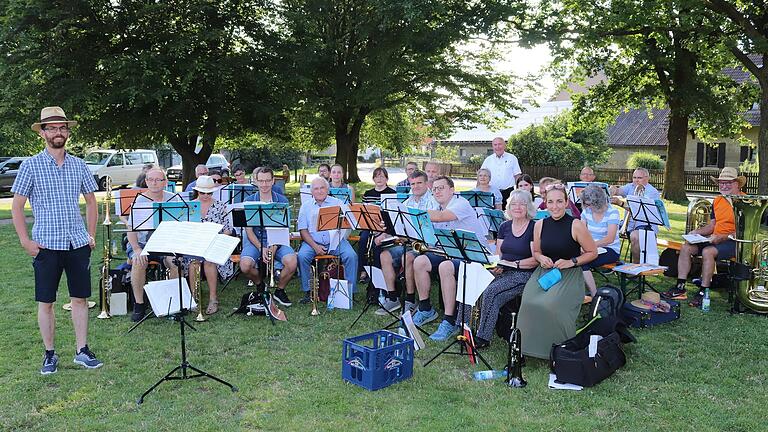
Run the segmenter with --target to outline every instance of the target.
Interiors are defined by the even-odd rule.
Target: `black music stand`
[[[234,209],[232,213],[233,226],[244,228],[248,227],[268,228],[281,228],[288,229],[290,218],[290,204],[273,202],[270,203],[250,202],[243,209]],[[262,300],[265,308],[266,314],[270,319],[271,323],[275,326],[275,320],[280,318],[275,316],[275,312],[271,310],[271,306],[275,303],[270,290],[265,282],[265,289],[262,295]],[[266,253],[266,246],[262,244],[262,254]],[[263,275],[262,278],[268,277],[270,275]]]
[[[407,255],[409,242],[421,242],[434,245],[436,243],[435,230],[429,217],[427,211],[406,207],[401,203],[393,210],[387,210],[384,212],[387,228],[386,232],[391,235],[404,238],[408,241],[402,243],[403,253],[403,273],[407,273]],[[389,329],[401,324],[402,318],[391,312],[387,311],[395,320],[383,328]],[[417,329],[428,337],[429,333],[419,326],[414,324]],[[407,293],[404,287],[403,292]]]
[[[462,191],[455,194],[468,200],[472,207],[477,207],[495,209],[495,201],[493,192],[477,191]]]
[[[382,233],[386,232],[386,224],[383,217],[381,209],[378,205],[368,204],[354,204],[350,204],[350,212],[353,229],[364,231],[369,231],[369,238],[366,247],[366,259],[367,267],[373,268],[373,243],[375,239],[374,233]],[[374,298],[367,298],[366,304],[364,308],[350,326],[350,330],[369,309],[373,305],[378,305],[388,313],[396,318],[393,313],[385,309],[383,304],[379,300],[378,295]],[[373,275],[370,275],[368,284],[379,290],[387,288],[376,287],[374,281]]]
[[[162,253],[152,252],[158,255],[167,256],[173,256],[173,261],[179,271],[178,282],[179,312],[170,315],[171,319],[179,323],[180,330],[181,352],[181,363],[170,371],[142,394],[137,401],[137,405],[142,404],[146,396],[161,384],[166,381],[181,380],[203,377],[207,377],[228,387],[234,392],[238,391],[237,387],[209,373],[190,364],[187,358],[185,325],[194,331],[197,331],[191,324],[186,321],[185,316],[189,313],[189,309],[183,303],[182,267],[181,260],[182,255],[171,253]],[[144,318],[130,329],[129,333],[141,324],[149,315],[146,315]],[[197,373],[193,374],[188,374],[188,369]],[[180,376],[174,376],[179,370],[181,372]],[[198,304],[198,308],[203,306]]]
[[[659,209],[655,201],[649,199],[636,196],[627,196],[627,202],[632,219],[638,224],[661,226],[666,225],[664,218]],[[643,254],[641,262],[646,263],[647,256],[648,236],[647,229],[644,229],[643,240]]]
[[[437,230],[436,234],[439,246],[444,250],[449,259],[461,259],[465,266],[463,277],[463,293],[462,298],[466,301],[467,272],[466,267],[473,262],[478,262],[484,264],[490,264],[487,250],[474,233],[461,230]],[[473,338],[467,338],[464,334],[464,304],[460,303],[461,310],[459,320],[461,324],[461,331],[452,342],[424,364],[424,367],[428,366],[431,362],[443,354],[465,355],[471,358],[479,358],[488,369],[493,369],[476,348]],[[448,351],[456,344],[460,345],[460,351]]]

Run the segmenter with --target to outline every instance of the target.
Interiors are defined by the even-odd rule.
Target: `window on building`
[[[749,146],[741,146],[740,149],[740,162],[743,162],[748,161],[752,162],[755,160],[756,148],[757,147]]]
[[[463,148],[460,148],[459,151],[459,156],[463,158],[464,156],[465,158],[467,154],[467,150]]]
[[[725,165],[725,143],[718,143],[710,145],[700,142],[697,145],[697,152],[696,167],[704,167],[723,168]]]

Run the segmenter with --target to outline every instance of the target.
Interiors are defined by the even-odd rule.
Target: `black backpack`
[[[589,320],[593,320],[588,326],[592,334],[606,336],[614,332],[619,333],[623,343],[634,342],[635,338],[628,332],[626,324],[623,319],[622,311],[625,300],[623,292],[617,287],[610,285],[606,285],[598,288],[596,293],[593,297],[590,308]],[[594,319],[599,313],[600,319]]]

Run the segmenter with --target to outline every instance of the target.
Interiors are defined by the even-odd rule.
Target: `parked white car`
[[[229,175],[230,171],[229,169],[230,165],[225,156],[221,154],[211,154],[206,164],[209,170],[215,169],[219,171],[223,174]],[[167,176],[169,181],[181,182],[182,173],[182,164],[178,164],[167,169]]]
[[[157,154],[154,150],[146,150],[142,149],[130,150],[118,150],[100,149],[89,152],[85,158],[85,162],[96,180],[100,190],[104,190],[106,186],[107,178],[111,179],[112,186],[127,185],[134,184],[137,178],[141,173],[143,167],[147,164],[152,164],[159,166]]]

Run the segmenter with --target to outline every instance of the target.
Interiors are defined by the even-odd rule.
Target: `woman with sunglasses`
[[[551,216],[537,221],[534,227],[533,244],[533,256],[539,264],[528,281],[523,292],[518,325],[523,335],[522,351],[526,355],[544,359],[548,359],[552,345],[567,340],[575,335],[577,318],[583,301],[585,284],[581,266],[594,260],[597,256],[595,242],[583,222],[566,213],[568,205],[567,193],[563,184],[555,183],[546,187],[546,207]],[[548,284],[546,279],[551,279]]]
[[[344,169],[340,164],[335,164],[331,167],[330,176],[330,180],[329,182],[330,188],[348,188],[350,191],[350,202],[355,202],[355,193],[354,188],[344,182]]]
[[[494,208],[498,210],[502,210],[502,196],[501,191],[497,188],[495,188],[490,185],[491,177],[491,170],[484,168],[482,168],[477,171],[477,180],[476,187],[471,190],[476,191],[489,192],[493,193],[494,199]]]
[[[224,226],[221,232],[228,235],[233,231],[227,217],[227,208],[225,204],[217,200],[213,197],[213,193],[220,188],[219,184],[215,182],[213,176],[209,176],[203,175],[198,178],[196,184],[193,189],[193,200],[200,203],[201,222],[211,222],[220,224]],[[202,269],[209,287],[209,300],[206,314],[211,315],[217,312],[219,303],[217,295],[218,276],[220,275],[224,281],[234,273],[234,267],[232,262],[228,261],[225,265],[219,266],[211,262],[204,261]],[[191,260],[185,259],[184,266],[187,272]],[[189,283],[192,287],[191,273]]]

